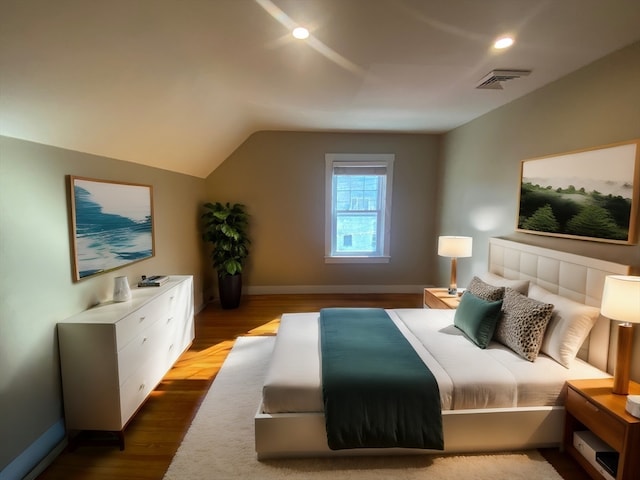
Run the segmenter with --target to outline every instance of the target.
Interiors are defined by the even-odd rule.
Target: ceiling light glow
[[[297,27],[293,29],[292,34],[295,38],[300,39],[305,39],[309,37],[309,30],[303,27]]]
[[[499,49],[504,49],[509,47],[513,45],[514,41],[515,40],[511,37],[507,36],[500,38],[496,40],[494,44],[494,48]]]

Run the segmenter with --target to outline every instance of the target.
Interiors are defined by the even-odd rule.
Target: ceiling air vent
[[[493,70],[483,77],[480,82],[476,87],[478,89],[503,89],[501,82],[518,78],[522,76],[526,76],[530,74],[531,70]]]

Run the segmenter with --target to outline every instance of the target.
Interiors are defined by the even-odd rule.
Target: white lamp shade
[[[614,275],[605,277],[601,310],[601,314],[611,319],[626,322],[640,323],[640,276],[629,276]]]
[[[472,237],[458,236],[440,236],[438,240],[438,256],[459,258],[472,256]]]

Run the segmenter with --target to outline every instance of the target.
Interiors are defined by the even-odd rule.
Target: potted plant
[[[222,308],[227,309],[237,308],[240,302],[242,283],[242,272],[245,260],[248,255],[248,246],[250,242],[247,234],[248,216],[244,205],[236,203],[232,205],[228,202],[224,204],[219,202],[213,203],[208,202],[204,205],[205,211],[201,217],[205,220],[203,239],[212,244],[211,260],[218,276],[218,284],[220,300]]]

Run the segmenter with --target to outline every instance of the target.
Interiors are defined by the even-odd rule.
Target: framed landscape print
[[[638,214],[640,163],[640,139],[628,142],[581,151],[521,161],[521,174],[519,208],[517,230],[529,233],[615,243],[632,244],[636,242]]]
[[[77,281],[101,273],[109,271],[152,257],[154,252],[153,207],[152,187],[148,185],[122,183],[70,176],[71,230],[73,242],[73,258],[74,280]]]

